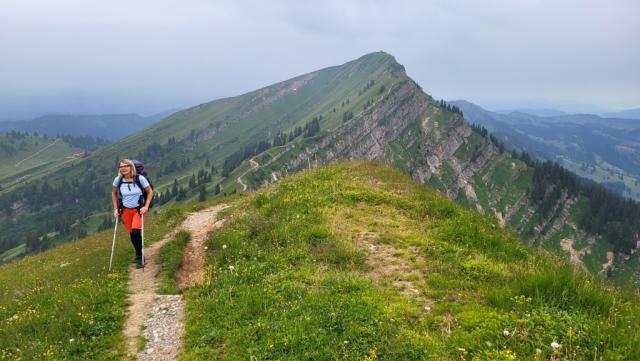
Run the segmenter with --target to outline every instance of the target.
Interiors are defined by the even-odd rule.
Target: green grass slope
[[[45,138],[38,136],[29,135],[11,136],[6,133],[0,133],[0,185],[5,189],[24,181],[37,174],[41,174],[51,170],[73,158],[74,154],[82,152],[82,150],[71,146],[60,138]]]
[[[128,269],[134,251],[123,226],[119,227],[113,263],[113,272],[108,274],[108,269],[112,238],[112,231],[106,231],[6,265],[0,266],[0,360],[109,360],[123,358],[125,351],[124,338],[121,333],[127,306],[126,302]],[[168,212],[163,216],[150,219],[145,228],[145,242],[149,244],[159,239],[180,220],[180,212]]]
[[[387,167],[374,163],[342,163],[296,174],[254,194],[234,201],[225,226],[214,234],[208,245],[210,263],[205,283],[186,292],[187,314],[183,360],[245,359],[448,360],[640,360],[639,296],[608,288],[599,279],[577,271],[556,256],[542,254],[519,243],[513,234],[497,225],[495,220],[459,206],[436,192]]]

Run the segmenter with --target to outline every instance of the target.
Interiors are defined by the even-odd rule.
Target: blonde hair
[[[138,174],[137,173],[136,168],[132,160],[127,159],[120,159],[118,163],[118,176],[122,178],[122,174],[119,167],[123,163],[129,166],[131,170],[131,176],[134,177]]]

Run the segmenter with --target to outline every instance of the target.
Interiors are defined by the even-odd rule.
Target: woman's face
[[[129,176],[131,173],[130,165],[129,165],[125,163],[120,163],[119,166],[119,170],[121,175],[125,177]]]

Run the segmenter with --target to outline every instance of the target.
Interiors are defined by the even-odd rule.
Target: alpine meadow
[[[132,359],[131,344],[141,359],[158,351],[152,335],[131,337],[123,331],[134,300],[130,285],[138,273],[129,264],[130,246],[122,229],[114,236],[111,188],[119,158],[141,159],[148,167],[156,198],[145,232],[151,262],[160,268],[152,276],[157,299],[170,294],[184,302],[184,331],[176,356],[178,360],[640,360],[640,204],[574,174],[560,166],[515,149],[479,125],[468,122],[459,106],[429,96],[388,52],[375,52],[338,66],[318,70],[235,97],[219,99],[179,111],[138,132],[111,143],[84,138],[92,146],[79,146],[79,138],[59,138],[14,132],[0,138],[0,159],[6,160],[0,180],[0,251],[4,264],[0,266],[0,359]],[[219,207],[209,223],[217,225],[202,236],[189,228],[190,216],[210,210]],[[112,235],[117,238],[113,272],[108,272]],[[149,313],[174,310],[161,301]],[[194,272],[194,283],[184,283],[185,272]]]

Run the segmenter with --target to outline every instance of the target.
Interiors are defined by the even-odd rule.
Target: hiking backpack
[[[138,204],[138,208],[142,207],[146,203],[147,193],[146,189],[142,185],[139,179],[140,175],[144,176],[147,180],[149,184],[152,189],[154,188],[152,183],[148,176],[146,168],[143,162],[136,160],[132,160],[133,163],[136,169],[136,175],[134,178],[134,183],[142,190],[142,194],[139,200]],[[122,199],[120,188],[123,182],[123,178],[120,175],[117,188],[118,192],[118,196],[119,206],[121,210],[123,208]],[[155,199],[155,194],[149,205],[149,209],[153,207]]]

